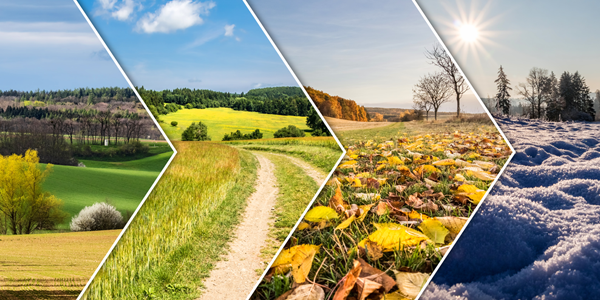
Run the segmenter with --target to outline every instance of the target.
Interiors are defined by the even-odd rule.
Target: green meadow
[[[134,212],[172,155],[170,148],[165,142],[149,152],[154,155],[146,157],[128,160],[114,158],[112,162],[105,158],[101,160],[79,159],[87,167],[81,167],[54,165],[53,170],[44,183],[43,188],[64,202],[63,210],[70,215],[63,223],[59,225],[57,229],[68,229],[72,217],[80,212],[85,206],[89,206],[97,202],[107,202],[113,205],[125,216]]]
[[[294,125],[299,128],[306,131],[311,129],[306,124],[306,117],[296,116],[288,116],[265,114],[254,112],[238,111],[228,108],[209,108],[205,109],[183,109],[176,112],[160,116],[161,121],[161,126],[171,141],[181,141],[181,134],[191,123],[200,121],[207,125],[209,135],[213,141],[221,141],[224,135],[239,130],[243,133],[249,133],[258,128],[263,134],[263,138],[273,138],[273,134],[279,129],[290,125]],[[179,125],[175,126],[170,125],[172,121],[177,121]],[[306,136],[311,136],[307,131]]]

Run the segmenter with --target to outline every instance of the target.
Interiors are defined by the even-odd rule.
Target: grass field
[[[68,229],[71,217],[79,213],[81,209],[94,203],[107,201],[125,215],[133,213],[156,179],[172,155],[172,151],[168,143],[160,143],[140,158],[128,159],[123,157],[111,158],[102,158],[97,160],[83,159],[78,160],[85,164],[86,168],[69,166],[54,165],[53,170],[44,183],[43,188],[63,201],[63,210],[67,212],[69,216],[64,223],[59,225],[57,229]]]
[[[235,131],[239,129],[242,133],[249,133],[258,128],[263,134],[263,139],[272,138],[275,131],[289,125],[294,125],[299,128],[306,131],[311,129],[306,124],[306,117],[273,115],[254,112],[238,111],[228,108],[209,108],[207,109],[185,109],[166,115],[161,115],[160,118],[163,122],[160,124],[163,129],[171,141],[177,141],[181,140],[181,134],[191,123],[201,121],[208,127],[208,133],[213,141],[221,141],[224,135]],[[178,121],[178,126],[171,126],[171,121]]]
[[[188,299],[199,294],[198,286],[203,278],[207,276],[212,265],[225,250],[224,245],[229,241],[232,230],[245,206],[245,201],[252,192],[256,176],[256,160],[250,153],[223,144],[199,142],[175,142],[178,154],[169,167],[96,278],[86,294],[85,299],[138,299],[142,298],[179,299]],[[136,284],[131,284],[134,277]]]
[[[108,231],[38,234],[0,237],[0,299],[14,300],[19,299],[75,299],[89,279],[118,236],[121,230],[112,230]]]
[[[44,189],[64,201],[63,210],[70,215],[64,223],[59,225],[58,229],[68,229],[71,218],[86,206],[99,202],[107,201],[116,207],[122,213],[128,211],[132,213],[138,206],[159,174],[159,171],[141,171],[122,169],[96,168],[84,168],[68,166],[53,165],[53,171],[43,184]]]

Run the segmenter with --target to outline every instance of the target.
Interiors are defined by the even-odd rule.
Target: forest
[[[531,119],[539,119],[551,121],[593,121],[597,119],[597,112],[600,108],[600,90],[596,90],[594,99],[592,93],[583,76],[577,72],[572,73],[565,71],[559,77],[545,69],[535,67],[531,69],[524,83],[520,83],[515,87],[516,93],[521,99],[511,99],[511,92],[513,88],[502,66],[499,67],[497,79],[495,81],[497,88],[497,93],[494,98],[488,98],[483,100],[490,111],[507,115],[525,116]]]
[[[322,114],[324,116],[355,121],[369,121],[370,119],[369,115],[363,106],[358,105],[354,100],[345,99],[338,96],[332,96],[322,91],[313,88],[308,86],[304,87]]]
[[[221,92],[203,89],[194,89],[184,88],[159,91],[149,90],[142,87],[137,89],[155,117],[177,111],[182,106],[189,109],[194,108],[202,109],[209,108],[227,107],[236,110],[280,115],[301,116],[307,116],[311,107],[310,103],[302,91],[299,87],[274,87],[255,89],[250,90],[246,93],[237,93]]]
[[[139,142],[140,138],[160,139],[161,135],[146,111],[142,109],[131,89],[109,88],[90,89],[84,88],[72,90],[54,91],[37,91],[23,92],[14,90],[1,92],[0,105],[0,155],[23,154],[29,149],[37,149],[40,162],[67,165],[77,165],[77,161],[74,157],[74,151],[79,155],[93,155],[89,145],[121,145]],[[99,98],[109,102],[97,102],[97,97],[89,102],[71,102],[85,97],[86,93],[88,98],[100,92],[104,95]],[[55,99],[46,103],[42,99]]]
[[[90,104],[95,104],[103,102],[120,101],[124,101],[129,102],[137,100],[135,93],[131,88],[110,87],[96,88],[89,88],[81,88],[69,90],[64,90],[48,91],[44,90],[28,91],[18,91],[14,90],[0,91],[0,98],[14,100],[18,102],[25,103],[28,101],[32,103],[50,104],[71,103],[77,104],[82,103]]]

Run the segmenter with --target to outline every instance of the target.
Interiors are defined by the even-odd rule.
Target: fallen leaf
[[[382,285],[374,281],[364,278],[358,278],[356,282],[356,285],[359,296],[359,300],[363,300],[375,292],[381,289],[382,289]]]
[[[458,234],[466,223],[468,219],[469,218],[459,217],[450,216],[446,217],[435,217],[436,220],[440,221],[442,225],[448,229],[451,233]]]
[[[295,288],[294,291],[284,300],[324,300],[325,296],[324,290],[320,286],[316,285],[308,284],[304,284],[306,285],[301,285]]]
[[[345,300],[355,285],[360,273],[362,269],[360,262],[354,259],[353,267],[346,275],[342,281],[340,288],[336,292],[332,300]]]
[[[319,251],[320,246],[310,245],[298,245],[296,251],[291,260],[291,265],[292,275],[296,283],[304,283],[310,271],[315,254]]]
[[[364,245],[365,250],[367,254],[371,260],[377,260],[382,257],[383,257],[382,248],[375,242],[370,241],[366,241]]]
[[[423,201],[418,197],[418,193],[416,193],[409,196],[407,202],[406,200],[406,204],[413,207],[418,209],[422,207],[423,205]]]
[[[322,221],[323,220],[337,219],[339,217],[336,211],[329,207],[323,206],[317,206],[309,210],[305,216],[304,219],[308,221],[317,223]]]
[[[351,225],[352,223],[356,218],[353,214],[352,216],[351,216],[337,226],[334,230],[339,230],[344,229]]]
[[[343,200],[342,192],[340,186],[337,186],[336,190],[334,194],[330,200],[328,206],[334,209],[339,213],[345,210],[348,205],[348,203],[347,202]]]
[[[311,227],[308,223],[304,222],[302,222],[298,225],[297,229],[299,230],[303,230],[307,229]]]
[[[441,160],[431,163],[435,166],[448,166],[455,165],[455,163],[454,159],[443,159],[445,160]]]
[[[396,282],[399,289],[400,293],[407,297],[411,299],[415,299],[429,278],[429,274],[423,273],[416,273],[402,272],[394,271],[396,278]]]
[[[445,237],[450,231],[444,227],[442,223],[438,220],[434,219],[426,219],[417,227],[436,244],[444,244]]]
[[[365,243],[368,241],[376,242],[381,247],[383,252],[387,252],[397,250],[405,246],[415,246],[424,240],[428,240],[428,237],[422,233],[418,231],[399,224],[391,223],[382,223],[373,225],[378,229],[367,237],[367,238],[363,240],[357,245],[364,248]]]
[[[367,201],[376,201],[380,199],[381,197],[381,195],[376,193],[355,193],[354,195],[358,198]]]

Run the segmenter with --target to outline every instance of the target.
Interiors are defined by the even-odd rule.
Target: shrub
[[[290,125],[288,126],[280,129],[275,132],[274,135],[275,138],[292,137],[304,137],[305,133],[294,125]]]
[[[176,125],[177,127],[178,123],[177,121],[173,121],[172,120],[171,125],[175,127]]]
[[[199,121],[197,125],[194,121],[182,134],[182,141],[209,141],[211,140],[207,133],[207,126],[200,122]]]
[[[120,212],[117,211],[115,207],[105,202],[100,203],[96,203],[93,205],[82,209],[79,214],[73,217],[70,225],[71,231],[83,231],[106,230],[122,228],[123,224],[123,218]]]

